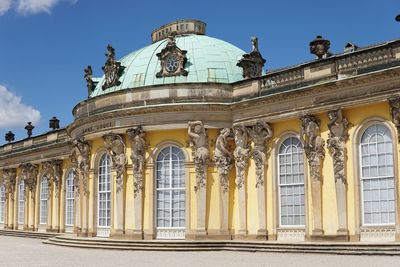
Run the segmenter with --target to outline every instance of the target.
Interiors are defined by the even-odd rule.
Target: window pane
[[[278,177],[279,187],[280,217],[280,226],[304,226],[304,177],[303,156],[303,152],[300,141],[296,138],[290,137],[283,142],[279,150],[280,152],[278,156],[279,172]]]
[[[110,227],[111,223],[111,164],[111,159],[108,154],[104,154],[100,160],[99,167],[98,183],[97,187],[98,191],[98,226],[106,228]]]
[[[66,189],[66,198],[65,217],[65,223],[68,227],[73,225],[74,215],[73,216],[74,210],[74,171],[70,170],[67,176],[66,183],[65,181]]]
[[[185,171],[183,161],[184,157],[182,152],[178,147],[165,147],[160,153],[157,159],[156,196],[156,217],[157,227],[168,228],[185,227]]]
[[[384,125],[376,124],[367,128],[363,134],[361,140],[360,148],[362,189],[363,223],[367,225],[394,224],[394,218],[390,214],[395,213],[394,205],[391,205],[392,200],[394,200],[394,196],[393,155],[392,139],[389,131]]]

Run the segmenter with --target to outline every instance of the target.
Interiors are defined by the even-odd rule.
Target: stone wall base
[[[208,229],[207,234],[207,238],[205,239],[214,240],[231,240],[232,238],[232,236],[229,230],[225,230],[212,229]]]
[[[144,238],[144,236],[143,231],[139,230],[127,229],[126,231],[125,229],[125,234],[122,238],[122,239],[137,240],[143,240]]]
[[[188,240],[206,240],[207,238],[207,232],[204,230],[192,230],[194,231],[190,231],[185,234],[185,239]]]
[[[348,242],[350,239],[349,235],[312,235],[305,239],[309,240],[307,241],[328,242]]]

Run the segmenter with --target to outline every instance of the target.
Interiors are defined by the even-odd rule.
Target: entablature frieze
[[[394,68],[389,71],[374,73],[355,78],[349,78],[344,80],[327,82],[316,86],[312,86],[291,91],[279,93],[259,98],[242,101],[231,105],[233,123],[252,123],[259,119],[266,119],[270,122],[292,119],[297,119],[306,113],[311,114],[324,113],[332,109],[341,107],[344,108],[363,105],[371,103],[386,102],[388,98],[399,93],[398,88],[400,88],[400,68]]]
[[[179,103],[196,103],[203,102],[228,103],[231,101],[232,93],[232,84],[206,83],[187,83],[189,84],[159,85],[149,86],[123,90],[88,99],[76,105],[73,110],[75,120],[96,114],[121,109],[139,107],[146,107],[160,105],[165,105]]]
[[[67,143],[62,146],[52,147],[48,147],[35,151],[27,149],[26,151],[19,151],[15,153],[12,150],[5,155],[0,155],[0,168],[17,168],[20,164],[24,162],[28,162],[34,164],[39,164],[43,162],[43,161],[47,161],[55,159],[65,159],[69,157],[70,145]]]
[[[208,128],[219,128],[221,124],[228,128],[230,124],[231,112],[229,105],[224,103],[217,104],[209,103],[197,103],[195,104],[181,104],[162,106],[153,106],[137,108],[116,110],[116,111],[94,115],[89,118],[84,118],[76,121],[67,128],[72,138],[79,136],[84,136],[88,139],[97,138],[110,131],[115,133],[124,134],[128,128],[142,125],[146,131],[177,129],[187,129],[187,121],[195,119],[198,120],[205,120]]]

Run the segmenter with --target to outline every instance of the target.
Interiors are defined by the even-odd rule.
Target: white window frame
[[[48,180],[47,176],[43,176],[40,185],[40,222],[38,222],[42,225],[43,225],[47,224],[48,214],[48,205],[49,189]]]
[[[360,141],[358,147],[358,155],[359,163],[358,165],[360,178],[361,204],[361,225],[366,227],[373,226],[394,226],[396,222],[396,191],[395,168],[395,157],[393,141],[393,137],[391,132],[388,126],[382,123],[378,122],[374,122],[364,128],[360,135]],[[365,223],[365,205],[364,200],[365,198],[364,181],[370,180],[371,181],[376,181],[380,182],[380,180],[386,179],[390,178],[393,180],[393,195],[394,203],[393,210],[394,214],[392,223]],[[379,126],[385,128],[385,132],[391,140],[391,150],[386,152],[386,144],[384,141],[385,151],[385,167],[389,166],[387,160],[386,155],[391,151],[392,165],[392,176],[388,175],[384,176],[379,176],[371,177],[364,177],[363,171],[363,167],[367,167],[376,166],[379,173],[379,163],[379,154],[377,150],[376,157],[377,155],[377,165],[363,165],[363,156],[371,154],[363,154],[362,147],[372,143],[364,143],[363,140],[364,135],[370,127],[375,127]],[[380,208],[381,199],[379,197],[378,203]],[[376,141],[376,149],[378,150],[378,141]],[[379,192],[380,190],[383,188],[379,188]],[[385,189],[390,189],[389,187]],[[371,205],[373,202],[371,200]],[[381,214],[382,212],[377,213]],[[370,219],[373,220],[373,218]]]
[[[22,225],[24,224],[25,208],[25,184],[23,179],[21,179],[18,185],[18,224]]]
[[[184,152],[178,146],[170,145],[161,149],[156,159],[155,191],[155,223],[157,235],[157,238],[162,239],[162,238],[169,239],[177,239],[184,238],[185,229],[186,227],[186,184],[185,165],[184,167],[185,157]],[[161,172],[160,168],[165,164],[168,169],[168,187],[160,187],[159,184]],[[165,205],[165,200],[169,201],[169,209],[159,208],[159,193],[164,191],[165,197],[167,192],[169,192],[169,199],[164,198],[163,205]],[[174,217],[174,212],[173,206],[174,200],[179,202],[178,203],[179,208],[174,210],[178,213],[178,217]],[[159,218],[163,218],[167,220],[168,226],[159,226]],[[159,212],[165,212],[167,209],[169,213],[169,217],[159,217]],[[173,180],[180,180],[179,184],[176,186],[173,185]],[[178,198],[173,200],[174,192],[178,192]],[[173,226],[174,219],[178,221],[178,226]],[[170,159],[164,160],[168,155],[170,155]],[[177,168],[173,168],[173,162]],[[177,172],[178,176],[172,173]]]
[[[3,183],[0,187],[0,224],[4,224],[5,218],[5,211],[6,195],[5,184]]]
[[[75,175],[74,173],[71,169],[67,174],[65,182],[65,225],[68,226],[73,226],[74,224],[74,197],[75,189],[74,185]]]
[[[298,137],[290,135],[290,136],[285,137],[278,147],[278,151],[276,161],[277,159],[277,170],[278,200],[278,214],[279,218],[278,220],[280,228],[295,228],[304,229],[306,222],[306,185],[305,181],[306,177],[305,172],[305,165],[303,148],[300,140]],[[303,186],[303,193],[302,191],[303,199],[302,209],[303,207],[303,213],[298,215],[303,216],[303,224],[283,224],[282,221],[282,191],[282,186],[287,188],[291,186],[294,187]],[[299,165],[299,169],[298,174],[303,176],[303,182],[299,183],[281,184],[281,156],[291,155],[287,153],[281,153],[281,149],[285,142],[290,139],[292,140],[291,145],[293,145],[293,139],[298,143],[297,150],[302,153],[298,153],[299,159],[298,163]],[[293,167],[293,157],[291,157],[292,162],[291,163],[291,171]],[[301,172],[300,168],[300,164],[304,165]],[[291,214],[292,217],[296,216],[297,214]],[[293,197],[296,194],[292,194]],[[293,174],[293,172],[290,173]]]
[[[106,152],[100,159],[98,168],[97,191],[98,195],[97,200],[97,236],[104,237],[108,237],[109,235],[111,224],[111,192],[112,187],[111,158]],[[104,200],[102,200],[102,196],[104,196]]]

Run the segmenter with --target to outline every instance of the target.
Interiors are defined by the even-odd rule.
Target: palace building
[[[83,237],[98,237],[132,239],[216,239],[220,240],[241,239],[290,241],[400,241],[400,182],[399,178],[400,106],[400,39],[362,48],[350,43],[345,46],[342,54],[329,53],[330,42],[320,36],[310,42],[310,52],[316,56],[312,61],[273,71],[264,72],[265,60],[259,51],[257,38],[253,36],[247,52],[225,41],[207,36],[205,23],[197,20],[180,20],[160,27],[151,33],[153,43],[118,59],[114,48],[108,44],[102,78],[94,77],[90,65],[84,70],[89,96],[73,108],[74,121],[64,128],[59,129],[55,117],[52,121],[52,131],[16,141],[8,134],[7,143],[0,146],[0,182],[1,188],[0,229],[68,233]]]

